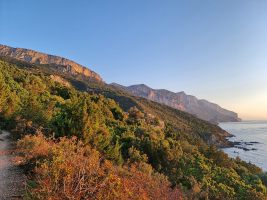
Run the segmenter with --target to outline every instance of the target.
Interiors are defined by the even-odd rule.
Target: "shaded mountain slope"
[[[223,108],[216,104],[210,102],[206,100],[200,100],[193,96],[185,94],[185,92],[180,92],[176,93],[163,89],[153,89],[143,84],[138,85],[134,85],[127,87],[122,86],[117,84],[112,84],[114,85],[128,91],[137,96],[143,97],[156,102],[161,103],[180,110],[190,113],[196,116],[201,119],[211,122],[215,123],[222,122],[230,122],[241,121],[238,117],[237,113],[227,110]]]

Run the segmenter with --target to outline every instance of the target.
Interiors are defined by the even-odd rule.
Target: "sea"
[[[236,146],[229,148],[225,148],[222,150],[230,156],[234,158],[238,156],[243,160],[254,164],[260,167],[267,172],[267,121],[244,121],[240,122],[234,122],[220,123],[219,126],[234,136],[227,139],[230,141],[236,142]]]

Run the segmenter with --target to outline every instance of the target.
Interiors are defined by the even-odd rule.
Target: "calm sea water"
[[[231,157],[235,157],[239,156],[243,160],[250,162],[260,167],[265,171],[267,171],[267,121],[246,121],[242,122],[236,122],[220,123],[219,126],[235,136],[228,139],[231,141],[240,142],[240,144],[232,148],[226,148],[222,150],[226,153]]]

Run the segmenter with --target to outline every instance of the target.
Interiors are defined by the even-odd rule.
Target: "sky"
[[[44,1],[28,0],[0,0],[0,44],[31,49],[68,58],[88,67],[101,75],[107,83],[115,82],[126,86],[136,84],[143,83],[153,88],[164,88],[175,92],[184,91],[201,99],[206,99],[238,113],[241,118],[246,120],[267,119],[267,0],[261,0],[106,0],[48,0]]]

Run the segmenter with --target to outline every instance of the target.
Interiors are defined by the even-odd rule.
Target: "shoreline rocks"
[[[254,148],[248,148],[248,146],[252,146],[256,144],[260,144],[260,142],[255,141],[251,141],[247,142],[242,140],[238,141],[229,141],[229,138],[236,137],[233,135],[231,136],[226,138],[230,144],[230,146],[222,147],[225,148],[234,148],[241,149],[245,151],[255,151],[258,149]]]

